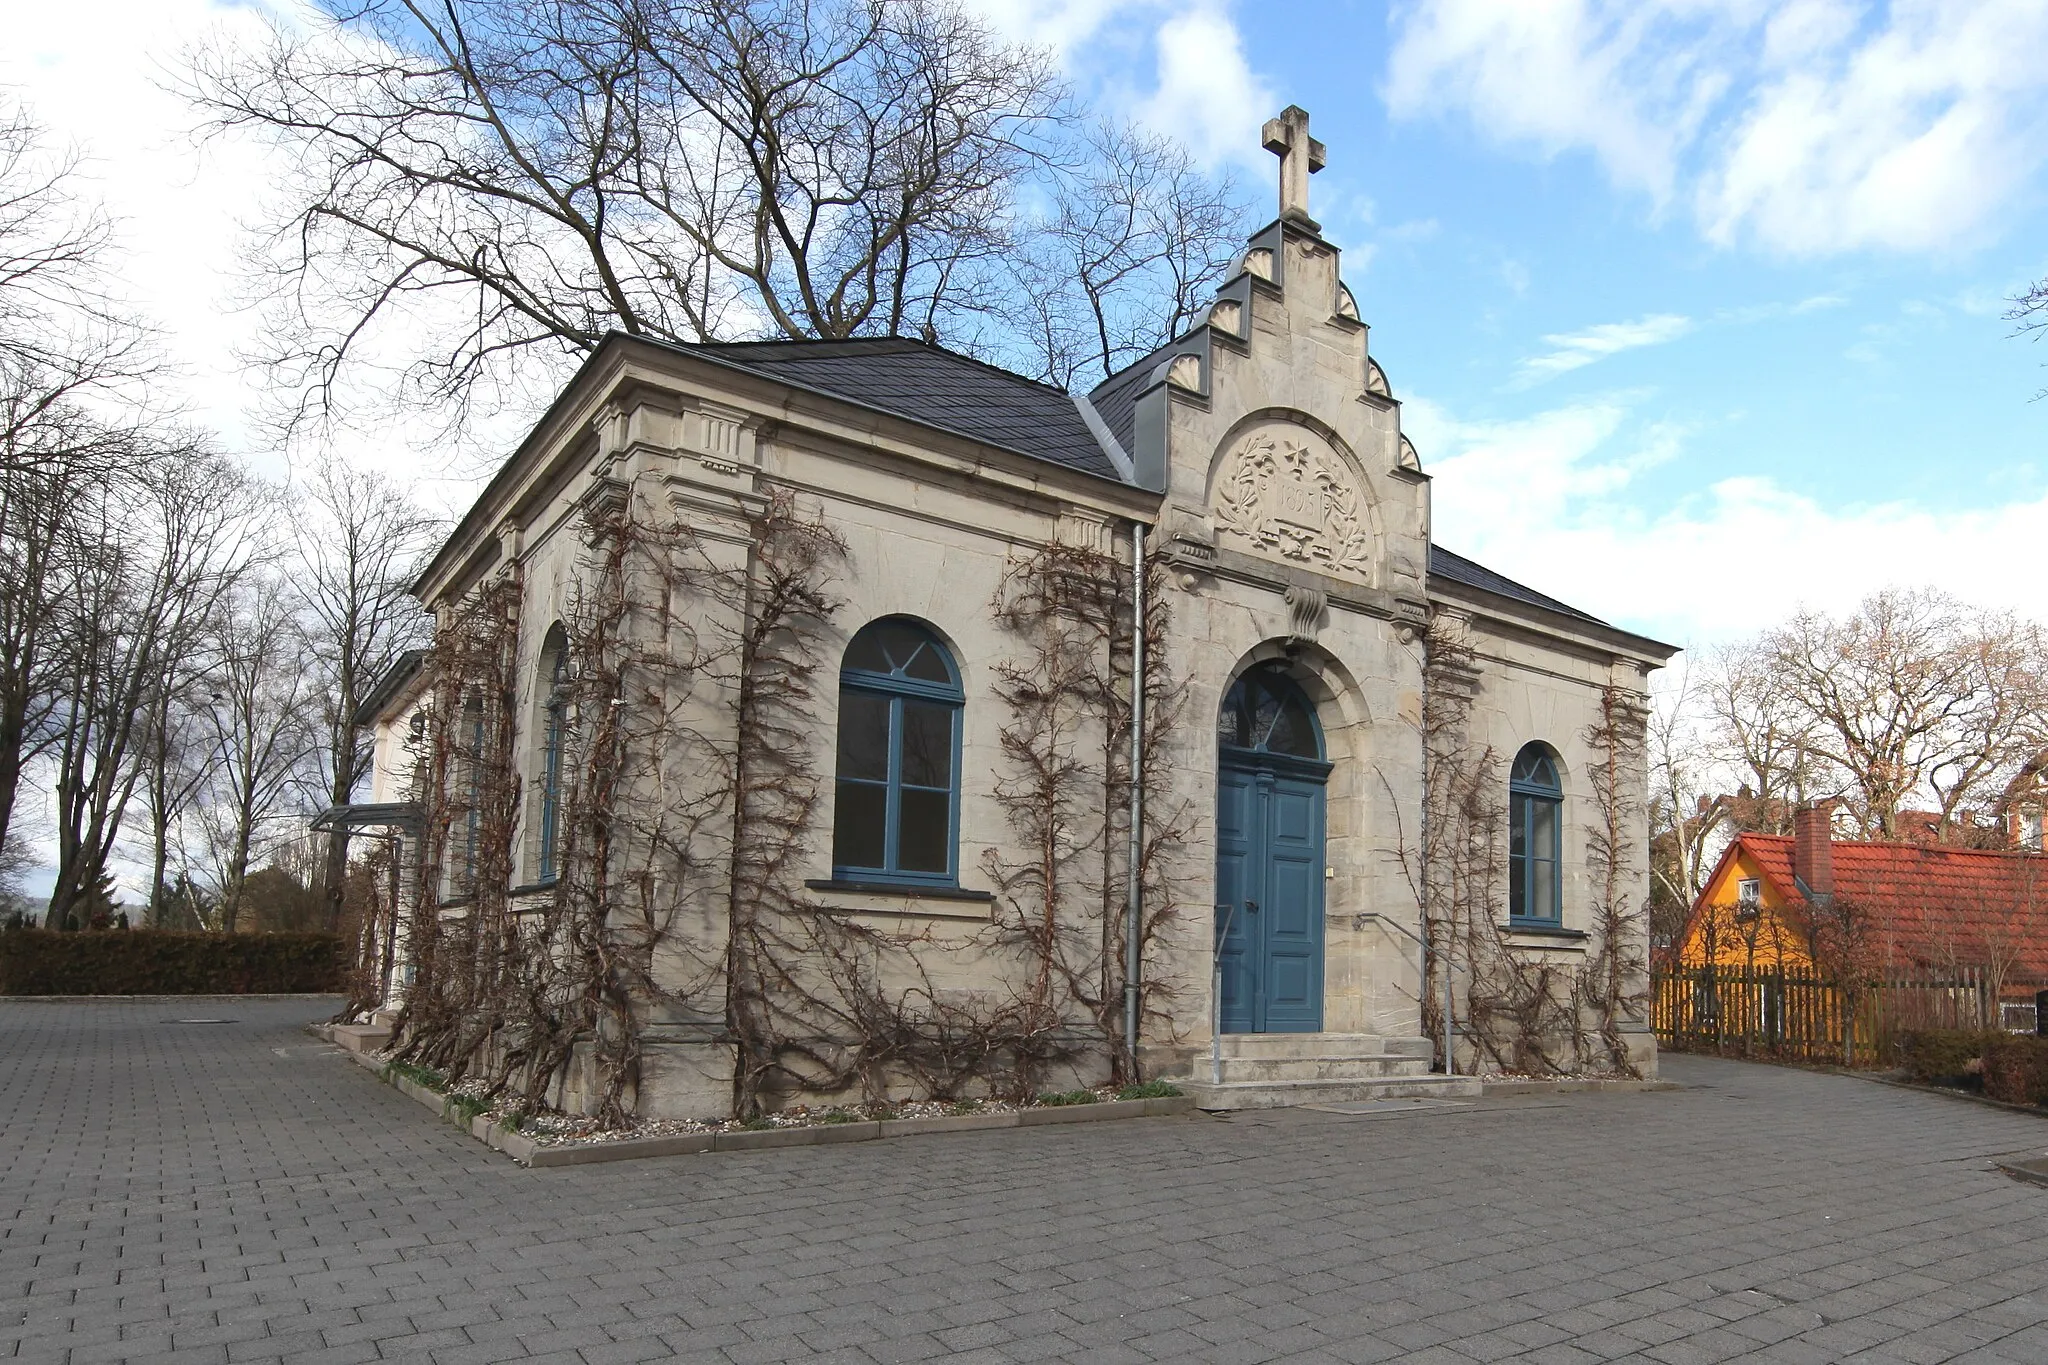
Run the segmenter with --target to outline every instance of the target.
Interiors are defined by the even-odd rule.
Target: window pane
[[[903,674],[908,677],[934,683],[947,684],[953,680],[938,644],[928,641],[914,653],[903,667]]]
[[[891,671],[890,662],[878,636],[873,630],[864,630],[851,642],[843,660],[843,667],[884,674]]]
[[[1280,704],[1269,689],[1261,685],[1255,689],[1252,695],[1252,715],[1250,724],[1254,746],[1263,749],[1269,747],[1272,729],[1279,718]]]
[[[889,720],[890,702],[888,698],[855,690],[841,690],[838,741],[837,775],[843,778],[858,778],[885,781],[888,776]]]
[[[902,671],[912,658],[926,642],[928,638],[923,632],[902,622],[881,622],[869,628],[875,641],[888,658],[887,671]]]
[[[1313,720],[1298,697],[1289,696],[1279,708],[1277,717],[1265,747],[1271,752],[1311,758],[1317,757],[1317,746]]]
[[[1512,794],[1510,798],[1510,812],[1509,825],[1511,857],[1520,858],[1528,852],[1526,840],[1529,798],[1519,794]]]
[[[1559,802],[1532,797],[1529,802],[1531,816],[1529,853],[1532,857],[1555,860],[1559,855]]]
[[[902,704],[903,741],[900,781],[907,785],[944,788],[951,785],[954,708],[948,705],[906,699]]]
[[[1511,918],[1517,919],[1525,917],[1527,907],[1526,884],[1528,872],[1528,860],[1518,852],[1510,856],[1509,880],[1510,900],[1509,913]]]
[[[1537,858],[1529,861],[1530,875],[1528,919],[1555,922],[1559,917],[1556,901],[1556,864],[1550,860]]]
[[[1560,786],[1553,761],[1542,745],[1532,744],[1523,748],[1518,755],[1510,778],[1517,783],[1556,791]]]
[[[898,869],[905,872],[946,873],[950,866],[950,792],[904,788],[901,793]]]
[[[1251,747],[1250,722],[1244,698],[1245,682],[1241,677],[1228,692],[1218,716],[1218,743],[1241,748]]]
[[[886,807],[886,787],[842,780],[836,786],[833,862],[837,866],[878,869],[884,866]]]

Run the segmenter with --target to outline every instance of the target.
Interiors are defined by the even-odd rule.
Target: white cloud
[[[1250,68],[1229,0],[964,0],[965,8],[1010,40],[1046,49],[1106,109],[1129,116],[1181,142],[1209,167],[1231,162],[1269,172],[1270,164],[1259,143],[1260,128],[1284,104]],[[1151,85],[1132,78],[1150,54]],[[1370,200],[1346,207],[1371,221]]]
[[[1278,112],[1281,103],[1249,67],[1235,22],[1220,4],[1199,0],[1166,20],[1156,32],[1157,88],[1137,109],[1141,121],[1182,141],[1197,157],[1212,166],[1231,161],[1261,166],[1267,155],[1260,147],[1259,133],[1265,119]]]
[[[1693,326],[1691,319],[1677,314],[1655,314],[1630,322],[1601,324],[1573,333],[1546,335],[1543,340],[1552,350],[1524,359],[1519,370],[1519,380],[1526,385],[1580,368],[1625,351],[1661,344],[1685,335]]]
[[[1676,8],[1657,0],[1630,0],[1608,7],[1591,0],[1554,4],[1496,3],[1492,0],[1437,0],[1400,9],[1384,97],[1395,115],[1410,117],[1455,110],[1469,114],[1476,126],[1505,141],[1529,144],[1547,156],[1583,146],[1596,153],[1617,181],[1661,199],[1671,190],[1677,156],[1725,85],[1726,77],[1687,44],[1645,41]]]
[[[1767,476],[1727,477],[1653,499],[1640,485],[1640,474],[1677,460],[1696,433],[1671,423],[1638,424],[1624,399],[1575,404],[1506,422],[1463,422],[1425,400],[1409,399],[1403,414],[1434,478],[1433,517],[1440,542],[1530,586],[1620,625],[1675,642],[1704,644],[1740,638],[1804,605],[1839,612],[1885,584],[1941,586],[1972,602],[2039,615],[2035,547],[2048,540],[2048,496],[2031,495],[1985,507],[1941,510],[1917,501],[1826,501]]]
[[[159,88],[163,67],[207,31],[227,41],[260,39],[265,15],[251,8],[228,9],[195,0],[113,0],[97,7],[89,25],[67,7],[24,7],[9,17],[10,43],[0,62],[0,80],[15,88],[53,140],[70,145],[84,157],[85,191],[101,198],[117,221],[126,302],[165,330],[168,349],[181,368],[180,395],[207,425],[236,435],[249,392],[230,350],[250,323],[234,311],[227,282],[236,265],[240,223],[254,216],[265,174],[264,154],[248,144],[216,143],[198,149],[188,133],[194,116],[182,101]]]
[[[289,456],[269,443],[257,418],[267,377],[241,363],[259,318],[240,305],[238,284],[247,227],[263,218],[263,195],[281,176],[281,154],[250,138],[195,138],[197,114],[169,89],[185,51],[206,42],[252,46],[265,42],[274,21],[300,25],[310,14],[297,0],[249,4],[218,0],[101,0],[87,16],[74,6],[25,7],[9,15],[9,43],[0,47],[0,82],[13,88],[56,143],[77,149],[84,159],[84,191],[100,199],[117,222],[118,275],[126,304],[157,328],[172,368],[159,382],[161,395],[262,473],[277,478],[289,473]],[[445,451],[419,447],[401,426],[336,433],[330,448],[357,463],[417,484],[420,497],[441,512],[465,507],[477,488],[473,469],[454,467]]]
[[[1549,155],[1584,149],[1599,159],[1615,183],[1647,192],[1654,204],[1687,203],[1707,238],[1723,245],[1748,240],[1791,255],[1875,248],[1925,252],[1967,242],[1993,229],[2048,152],[2048,0],[1895,0],[1888,5],[1831,0],[1580,0],[1544,5],[1444,0],[1400,10],[1384,96],[1396,116],[1463,113],[1486,135]]]

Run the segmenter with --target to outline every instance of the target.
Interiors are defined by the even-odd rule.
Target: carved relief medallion
[[[1374,550],[1370,511],[1352,472],[1319,438],[1300,428],[1270,427],[1251,431],[1221,463],[1213,496],[1213,517],[1219,533],[1238,540],[1240,547],[1270,554],[1324,571],[1372,578]]]

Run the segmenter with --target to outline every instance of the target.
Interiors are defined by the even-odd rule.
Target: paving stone
[[[348,1362],[374,1359],[745,1362],[1089,1361],[1356,1362],[1759,1362],[2048,1360],[2048,1269],[2034,1251],[2048,1191],[2008,1180],[1989,1157],[2048,1145],[2042,1120],[1821,1074],[1702,1059],[1664,1059],[1681,1092],[1498,1099],[1394,1122],[1298,1112],[999,1130],[973,1135],[531,1171],[511,1166],[299,1030],[334,1007],[319,999],[0,1002],[0,1209],[0,1362]],[[201,1013],[234,1019],[227,1025],[176,1025]]]

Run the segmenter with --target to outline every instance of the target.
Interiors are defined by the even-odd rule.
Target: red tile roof
[[[1998,964],[2007,973],[2048,976],[2048,856],[2034,853],[1980,850],[1928,844],[1831,841],[1836,900],[1871,916],[1887,955],[1894,964],[1936,967]],[[1762,874],[1782,902],[1796,909],[1806,904],[1793,878],[1794,838],[1744,833],[1735,842]]]

